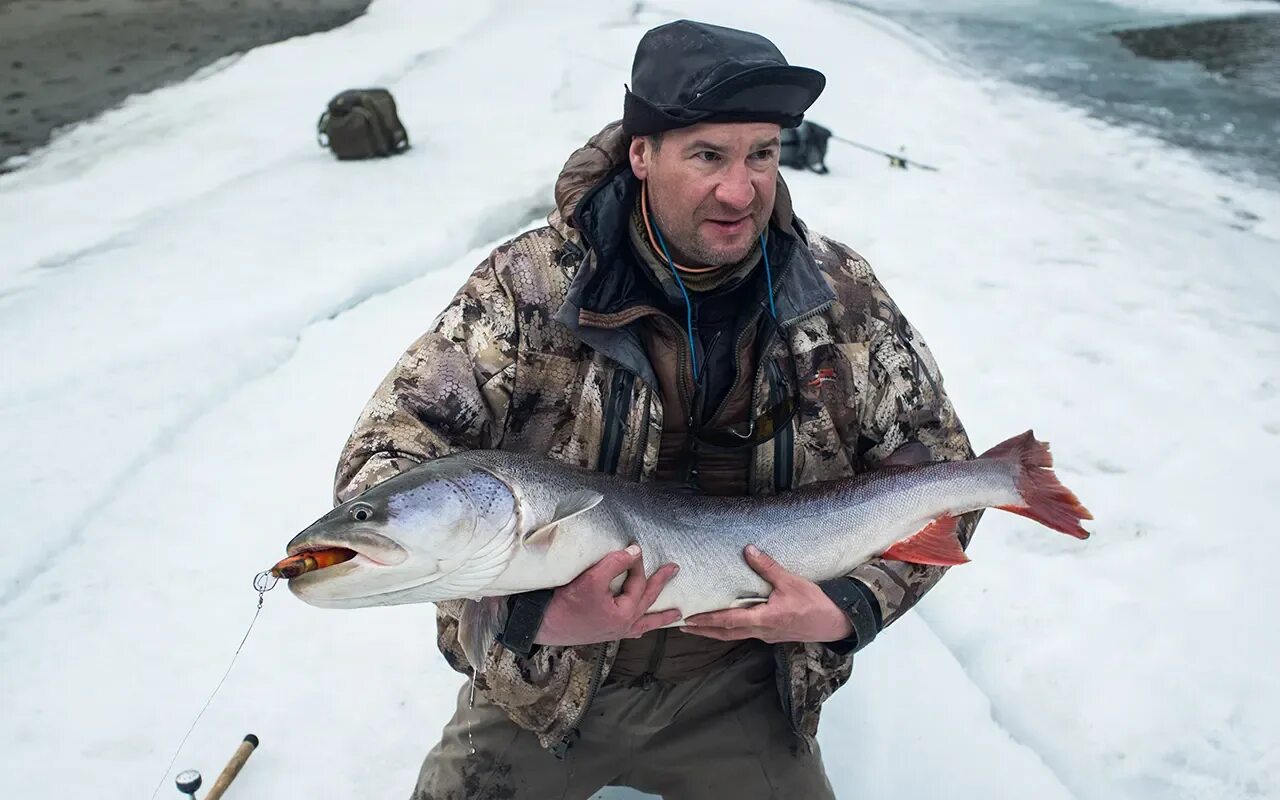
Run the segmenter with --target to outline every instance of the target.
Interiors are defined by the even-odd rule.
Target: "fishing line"
[[[476,750],[472,733],[472,712],[474,711],[476,694],[475,673],[474,667],[472,673],[472,677],[469,696],[467,722],[467,731],[469,743],[469,755],[476,755]]]
[[[264,603],[264,594],[275,587],[279,580],[265,571],[253,577],[253,587],[258,593],[257,607],[252,619],[223,676],[193,721],[174,753],[151,797],[154,800],[168,777],[169,773],[194,729],[229,675],[257,620]]]

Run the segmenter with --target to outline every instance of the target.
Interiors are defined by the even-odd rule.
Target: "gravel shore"
[[[340,26],[363,14],[369,0],[226,0],[216,3],[199,0],[0,0],[0,164],[47,142],[56,128],[89,118],[116,105],[131,94],[148,91],[182,79],[220,58],[268,43]]]

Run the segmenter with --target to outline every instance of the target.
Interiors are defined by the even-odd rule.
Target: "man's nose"
[[[748,209],[755,197],[756,191],[751,179],[750,173],[745,164],[739,164],[729,170],[723,177],[716,187],[715,196],[718,202],[724,206],[735,210],[744,211]]]

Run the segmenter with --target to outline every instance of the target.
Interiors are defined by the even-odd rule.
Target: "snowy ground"
[[[250,577],[277,559],[287,538],[327,508],[335,456],[365,399],[401,350],[426,327],[488,246],[545,215],[558,165],[587,136],[617,115],[635,41],[652,24],[683,15],[767,31],[794,62],[822,68],[830,84],[811,116],[852,138],[896,148],[943,167],[942,173],[892,171],[866,155],[833,145],[830,177],[788,174],[799,212],[811,225],[860,249],[930,342],[979,449],[1031,426],[1054,444],[1062,475],[1098,516],[1095,539],[1082,545],[1005,514],[989,513],[966,565],[861,657],[853,681],[828,705],[821,738],[838,795],[851,798],[1280,798],[1280,646],[1274,502],[1280,473],[1280,198],[1215,177],[1178,152],[950,66],[931,48],[866,13],[812,0],[756,11],[741,3],[669,0],[633,16],[631,2],[468,2],[444,15],[415,0],[377,0],[368,15],[344,29],[262,48],[66,133],[19,172],[0,178],[0,433],[4,560],[0,564],[0,658],[6,695],[0,720],[0,797],[148,797],[254,612]],[[233,672],[176,763],[214,774],[246,731],[263,741],[235,788],[237,798],[404,797],[461,684],[434,650],[430,606],[326,613],[275,590]],[[340,87],[375,84],[394,90],[416,146],[407,156],[380,163],[338,164],[314,146],[310,129],[323,102]]]

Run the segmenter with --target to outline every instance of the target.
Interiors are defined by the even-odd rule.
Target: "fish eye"
[[[374,514],[372,507],[364,503],[360,503],[353,506],[350,511],[350,515],[355,521],[362,522],[366,521],[372,518]]]

